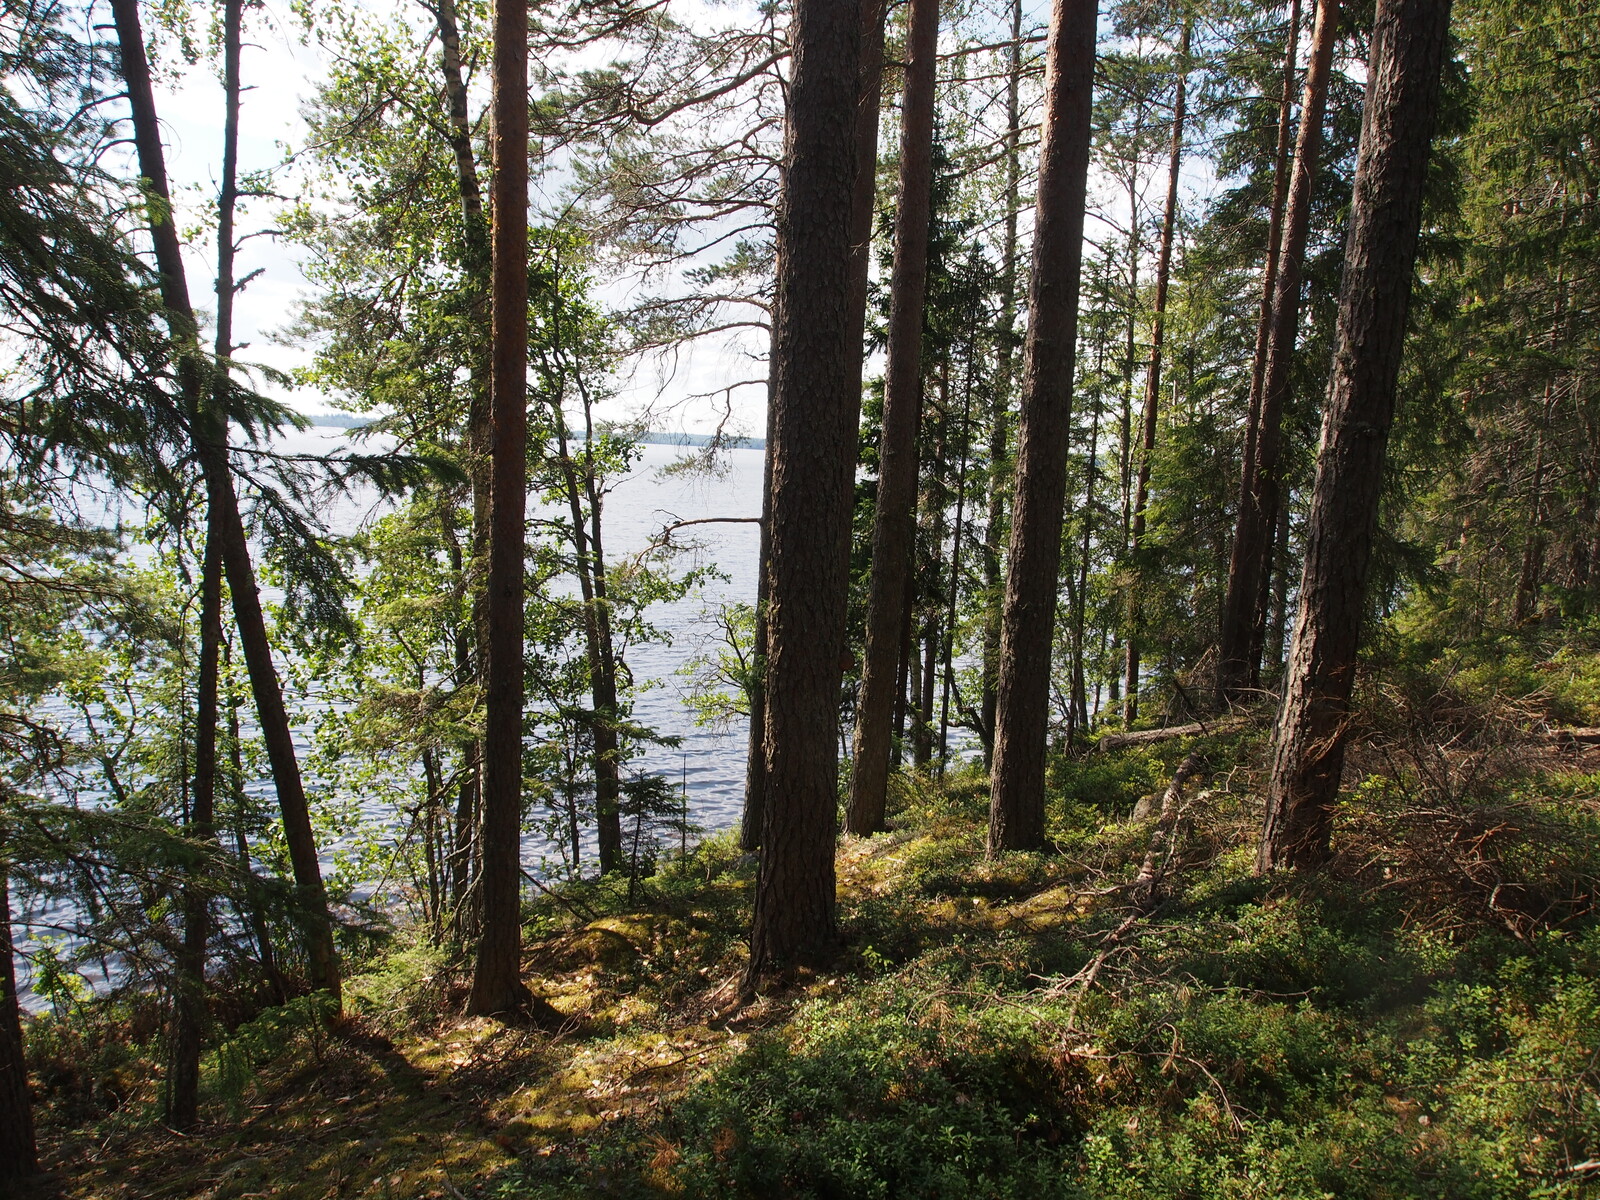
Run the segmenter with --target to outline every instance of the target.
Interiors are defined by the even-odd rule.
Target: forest
[[[1600,1197],[1600,5],[1588,0],[497,0],[0,0],[0,622],[0,1196],[19,1200],[644,1197],[1507,1200]],[[669,703],[738,744],[735,817],[662,768],[685,740],[655,716]],[[625,534],[629,482],[647,475],[697,489],[711,507]],[[752,586],[706,546],[749,526]],[[759,471],[759,515],[733,503],[737,463]],[[340,437],[312,437],[308,414],[331,407]]]

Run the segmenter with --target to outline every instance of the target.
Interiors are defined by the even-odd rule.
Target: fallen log
[[[1245,716],[1230,716],[1211,722],[1195,722],[1189,724],[1123,733],[1104,734],[1095,744],[1096,750],[1110,750],[1157,743],[1182,737],[1205,736],[1242,730],[1253,724],[1252,718]]]
[[[1559,747],[1570,748],[1600,746],[1600,727],[1569,727],[1550,730],[1544,734],[1544,740]]]

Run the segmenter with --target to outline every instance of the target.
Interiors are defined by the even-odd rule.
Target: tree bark
[[[197,1123],[200,1058],[203,1050],[206,952],[210,921],[210,898],[203,881],[190,880],[183,896],[184,936],[179,956],[165,1117],[168,1126],[182,1131]],[[192,842],[209,849],[214,841],[221,640],[221,569],[219,540],[207,530],[201,576],[200,655],[196,702],[196,725],[191,807],[187,836]],[[241,0],[230,0],[225,18],[237,35],[235,8],[242,7]],[[196,866],[195,875],[203,874],[203,867]]]
[[[768,633],[767,620],[770,552],[772,455],[774,407],[769,379],[762,490],[762,520],[759,531],[757,592],[755,601],[754,644],[744,797],[740,831],[740,847],[748,854],[760,848],[765,813],[766,775],[765,730],[767,686],[765,645]]]
[[[1243,450],[1241,464],[1253,460],[1255,441],[1258,433],[1261,389],[1271,328],[1273,297],[1282,242],[1282,227],[1289,182],[1289,154],[1293,120],[1294,90],[1297,74],[1301,11],[1301,0],[1291,0],[1284,56],[1277,137],[1274,155],[1273,187],[1265,251],[1261,302],[1259,312]]]
[[[1303,266],[1338,16],[1338,0],[1323,0],[1318,4],[1303,94],[1293,170],[1272,297],[1272,318],[1261,380],[1256,433],[1243,466],[1236,526],[1223,609],[1218,665],[1218,697],[1224,703],[1259,685],[1263,622],[1261,610],[1262,579],[1271,572],[1274,525],[1279,503],[1280,428],[1289,393],[1289,372],[1295,350]]]
[[[1141,423],[1141,447],[1136,478],[1130,535],[1135,564],[1136,581],[1129,596],[1125,657],[1124,722],[1130,726],[1137,717],[1141,647],[1140,632],[1140,590],[1137,579],[1137,562],[1146,527],[1146,504],[1157,430],[1164,343],[1165,312],[1177,215],[1178,189],[1183,152],[1191,26],[1186,22],[1182,30],[1178,55],[1179,61],[1169,159],[1169,174],[1158,255],[1152,337]]]
[[[977,344],[975,336],[969,343],[967,358],[964,367],[963,403],[959,437],[959,454],[955,487],[956,502],[953,529],[949,579],[946,587],[942,637],[942,671],[939,734],[939,778],[943,778],[947,769],[951,695],[955,688],[953,662],[957,606],[960,592],[966,492],[971,444],[971,412]],[[979,317],[975,303],[968,315],[968,331],[976,331]]]
[[[483,209],[481,188],[472,144],[467,91],[461,55],[459,22],[455,0],[438,0],[434,11],[439,34],[447,113],[446,137],[454,159],[466,254],[464,281],[474,321],[480,330],[490,330],[489,287],[489,232]],[[485,652],[481,590],[475,585],[488,552],[490,499],[489,456],[491,441],[488,353],[476,353],[471,364],[465,449],[472,499],[472,541],[470,558],[464,564],[452,540],[452,565],[473,598],[476,659],[465,651],[464,639],[458,639],[457,656],[458,687],[480,679]],[[478,922],[474,910],[477,893],[466,885],[473,872],[470,831],[477,814],[482,748],[476,741],[460,748],[465,760],[457,805],[456,829],[468,835],[455,839],[452,879],[456,935],[464,939],[477,936]]]
[[[1071,683],[1076,716],[1072,723],[1073,734],[1080,738],[1087,735],[1091,719],[1088,704],[1085,674],[1087,604],[1087,587],[1095,517],[1095,491],[1098,473],[1098,442],[1102,417],[1102,392],[1098,385],[1095,389],[1089,432],[1089,452],[1086,466],[1082,532],[1079,548],[1078,573],[1073,598]],[[1096,338],[1096,379],[1102,375],[1104,342]],[[1068,737],[1068,750],[1073,748],[1074,737]]]
[[[882,831],[887,795],[893,709],[905,581],[911,571],[918,467],[917,440],[928,239],[931,206],[934,103],[939,17],[939,0],[910,0],[906,71],[878,487],[874,517],[864,651],[853,747],[853,766],[846,827],[851,834],[864,835]]]
[[[215,530],[279,804],[300,907],[300,917],[313,987],[329,992],[337,1010],[340,1003],[340,979],[325,888],[291,730],[271,650],[227,455],[227,414],[208,407],[195,320],[175,224],[146,53],[135,0],[111,0],[123,72],[127,87],[140,172],[152,196],[150,231],[157,264],[162,301],[179,357],[179,379],[188,411],[193,452],[205,479],[210,526]]]
[[[37,1173],[38,1167],[34,1124],[27,1073],[14,962],[7,873],[0,862],[0,1190],[5,1190]]]
[[[851,217],[850,309],[855,321],[853,337],[856,405],[859,410],[864,345],[865,305],[869,276],[872,227],[875,207],[882,70],[887,0],[861,0],[859,17],[861,38],[857,76],[856,174],[853,183]],[[768,586],[770,581],[772,460],[775,406],[769,377],[768,415],[755,634],[757,660],[751,706],[744,807],[741,825],[741,847],[748,852],[759,848],[764,818],[766,786],[766,662]]]
[[[1513,621],[1519,627],[1536,617],[1542,582],[1548,525],[1548,510],[1545,492],[1546,444],[1553,406],[1554,388],[1548,382],[1544,388],[1539,426],[1536,439],[1529,508],[1532,520],[1524,546],[1520,572],[1514,600]]]
[[[559,463],[568,500],[574,550],[583,608],[583,620],[593,711],[589,724],[593,749],[598,853],[602,875],[624,868],[620,808],[620,750],[617,726],[617,669],[607,593],[606,568],[601,537],[601,498],[591,457],[595,440],[592,407],[585,392],[585,468],[580,474],[570,452],[566,423],[558,401],[550,406],[556,426]]]
[[[1422,208],[1423,190],[1447,44],[1450,0],[1379,0],[1374,27],[1332,371],[1320,446],[1297,622],[1275,738],[1265,826],[1257,860],[1258,871],[1315,865],[1329,854],[1332,813],[1343,767],[1348,701],[1352,690],[1388,433],[1392,422]]]
[[[988,851],[1041,847],[1044,840],[1044,785],[1049,685],[1073,389],[1080,267],[1090,142],[1097,11],[1095,0],[1053,0],[1045,85],[1045,103],[1016,470],[1013,517],[1003,613]]]
[[[177,970],[178,979],[166,1096],[166,1122],[171,1128],[190,1130],[197,1122],[200,1057],[203,1047],[206,951],[210,917],[209,898],[203,885],[191,882],[184,897],[184,937]],[[219,540],[207,522],[201,577],[200,634],[192,804],[187,834],[192,841],[209,847],[214,838],[221,645],[221,568]],[[218,201],[215,353],[219,388],[215,401],[218,411],[226,411],[235,294],[235,239],[243,0],[225,0],[223,37],[225,117],[222,167]]]
[[[490,552],[485,603],[488,657],[484,665],[486,702],[481,829],[482,925],[467,1008],[470,1014],[487,1015],[518,1012],[530,1006],[531,995],[521,980],[520,842],[522,797],[523,633],[525,553],[527,305],[528,99],[527,64],[528,9],[520,0],[497,0],[494,9],[493,113],[491,199],[492,324],[491,377],[492,449],[491,459]]]
[[[792,62],[784,176],[777,212],[777,308],[772,350],[771,537],[767,646],[766,801],[746,985],[752,989],[764,972],[828,960],[836,947],[834,855],[837,799],[836,723],[841,679],[859,388],[859,316],[852,268],[857,253],[853,199],[861,155],[858,149],[859,70],[862,24],[858,0],[797,0],[792,23]]]

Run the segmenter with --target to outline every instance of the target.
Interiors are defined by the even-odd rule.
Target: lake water
[[[642,687],[634,701],[633,720],[661,735],[682,739],[678,747],[649,746],[626,766],[629,773],[656,772],[685,788],[690,822],[709,833],[735,825],[741,816],[748,729],[743,717],[715,729],[697,725],[684,697],[689,685],[679,669],[717,644],[721,630],[712,618],[721,604],[755,600],[760,527],[752,523],[711,523],[676,531],[672,544],[683,548],[671,564],[675,574],[712,565],[717,574],[679,600],[651,607],[645,617],[670,640],[636,643],[627,648],[626,663]],[[614,566],[650,547],[670,523],[728,518],[744,521],[760,516],[763,450],[735,449],[722,454],[716,472],[662,472],[692,451],[670,446],[644,445],[634,469],[614,483],[603,508],[603,533],[607,561]],[[335,453],[349,443],[344,430],[321,427],[281,437],[275,448],[287,453]],[[345,499],[324,515],[335,532],[348,534],[382,515],[387,507],[370,499]],[[523,848],[529,870],[559,859],[559,849],[530,834]],[[302,725],[298,740],[303,755],[308,750]],[[383,822],[390,814],[373,812],[366,815]],[[256,786],[268,794],[271,782],[262,780]],[[365,451],[376,448],[370,440],[360,444]]]
[[[717,642],[719,631],[711,617],[722,603],[754,602],[760,527],[752,523],[702,524],[676,533],[672,543],[684,548],[672,564],[676,573],[713,565],[718,573],[680,600],[650,608],[646,618],[670,640],[629,645],[626,661],[643,688],[634,701],[634,720],[662,735],[682,739],[678,748],[651,746],[627,765],[628,773],[655,772],[684,787],[690,822],[706,833],[727,829],[741,819],[748,723],[740,717],[717,729],[698,726],[684,698],[688,683],[679,669]],[[716,518],[751,518],[760,516],[763,450],[737,449],[725,452],[715,473],[661,473],[690,451],[671,446],[645,445],[635,469],[615,482],[605,502],[603,532],[608,560],[614,565],[652,545],[667,524]],[[75,924],[75,911],[67,902],[13,910],[15,943],[22,956],[21,999],[31,1009],[43,1004],[29,986],[26,956],[40,934],[62,935]],[[273,449],[286,454],[331,454],[353,445],[365,452],[385,449],[372,438],[353,444],[343,429],[319,427],[278,437]],[[382,516],[390,507],[374,495],[341,498],[321,514],[334,533],[349,534]],[[562,859],[558,847],[531,832],[524,840],[524,862],[530,872],[544,872]],[[321,702],[314,697],[296,705],[296,742],[302,763],[310,762],[309,732]],[[399,834],[403,823],[393,810],[372,802],[359,804],[363,823]],[[123,976],[120,964],[114,957],[99,960],[88,982],[96,988],[107,988]],[[116,520],[116,499],[86,495],[86,508]],[[270,778],[259,778],[248,787],[273,805]],[[338,840],[320,846],[326,871],[342,846]],[[49,715],[73,724],[67,709],[52,705]],[[314,797],[320,781],[308,774],[307,784]],[[148,561],[149,553],[134,550],[134,561]],[[592,870],[593,844],[590,830],[587,850]]]

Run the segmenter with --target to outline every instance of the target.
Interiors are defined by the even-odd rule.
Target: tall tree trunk
[[[477,870],[475,830],[478,818],[479,774],[482,746],[478,737],[468,737],[458,748],[462,757],[453,815],[450,822],[449,846],[444,865],[448,879],[450,899],[449,935],[462,946],[476,939],[478,930],[476,879]],[[442,505],[439,514],[442,536],[448,548],[451,574],[456,590],[457,611],[465,611],[465,601],[472,589],[463,550],[456,536],[450,502]],[[478,631],[477,623],[469,620],[465,625],[456,625],[452,637],[453,667],[460,686],[475,678],[476,665],[471,644]]]
[[[1146,526],[1146,502],[1157,429],[1164,344],[1165,313],[1176,224],[1179,180],[1183,153],[1191,27],[1186,20],[1182,30],[1178,54],[1179,64],[1169,158],[1169,175],[1158,256],[1152,338],[1141,424],[1141,445],[1134,495],[1130,535],[1135,564],[1135,581],[1129,596],[1125,654],[1124,721],[1131,726],[1138,712],[1141,643],[1140,624],[1140,589],[1137,580],[1137,562]]]
[[[0,860],[0,1191],[6,1191],[38,1172],[34,1124],[20,1015],[20,1005],[15,973],[7,874],[4,862]]]
[[[1018,219],[1020,179],[1022,0],[1011,0],[1011,43],[1008,54],[1005,213],[1001,271],[1001,313],[997,331],[998,363],[989,447],[988,501],[984,542],[985,613],[982,648],[982,688],[980,721],[986,768],[992,767],[1002,604],[1002,549],[1006,510],[1006,487],[1009,462],[1009,420],[1014,384]]]
[[[228,690],[227,719],[229,759],[228,786],[234,817],[233,829],[236,864],[244,884],[243,901],[236,901],[236,910],[242,922],[250,929],[272,1003],[281,1004],[288,999],[288,990],[278,963],[264,911],[262,889],[253,869],[251,853],[245,828],[249,800],[246,790],[239,698],[230,685]],[[226,638],[222,648],[223,675],[231,677],[231,655]]]
[[[441,65],[447,106],[447,138],[453,156],[467,257],[465,281],[475,328],[487,332],[492,325],[489,304],[489,233],[472,143],[467,91],[461,55],[459,23],[455,0],[437,0],[434,10],[441,47]],[[452,567],[473,598],[473,636],[479,640],[476,658],[467,652],[466,639],[458,638],[456,658],[458,687],[481,677],[486,629],[482,616],[482,590],[476,585],[488,552],[490,499],[489,454],[491,445],[489,355],[486,351],[472,357],[465,449],[472,500],[472,554],[467,563],[452,542]],[[462,746],[463,778],[458,791],[452,864],[452,896],[456,937],[466,940],[477,936],[476,895],[467,885],[473,873],[471,828],[477,817],[482,747],[475,739]]]
[[[174,1129],[187,1130],[197,1124],[199,1073],[204,1031],[206,950],[210,921],[210,899],[203,881],[188,882],[183,899],[184,923],[183,945],[177,961],[177,988],[166,1095],[166,1123]],[[201,575],[200,652],[196,704],[196,725],[191,809],[187,836],[192,842],[210,849],[215,837],[215,809],[220,659],[222,638],[220,549],[217,538],[207,531]],[[232,28],[233,62],[237,65],[237,13],[242,0],[229,0],[227,17]],[[224,340],[219,319],[219,345]],[[205,870],[197,864],[196,875]]]
[[[791,30],[792,59],[784,175],[776,216],[776,319],[772,347],[771,533],[767,653],[766,800],[746,984],[751,989],[767,971],[828,960],[836,945],[834,858],[838,763],[835,736],[844,649],[849,536],[859,406],[860,316],[853,267],[859,253],[853,202],[861,154],[858,148],[859,72],[862,23],[859,0],[796,0]]]
[[[939,0],[910,0],[905,88],[878,489],[875,509],[863,662],[853,746],[853,768],[845,828],[855,835],[871,834],[883,829],[889,767],[894,686],[905,579],[911,572],[918,468],[917,440],[928,235],[931,207],[934,100],[939,18]]]
[[[897,768],[903,765],[908,734],[907,722],[911,707],[909,696],[915,680],[914,617],[915,596],[914,576],[908,575],[902,612],[894,721],[894,745],[892,755],[892,765]]]
[[[1258,617],[1263,575],[1271,571],[1274,521],[1279,505],[1281,423],[1289,392],[1289,374],[1296,344],[1303,262],[1309,231],[1312,194],[1320,153],[1323,120],[1338,17],[1338,0],[1323,0],[1318,4],[1303,94],[1294,162],[1272,302],[1272,321],[1261,382],[1257,432],[1243,467],[1238,512],[1223,609],[1218,664],[1218,698],[1225,702],[1258,685],[1262,643]]]
[[[529,10],[521,0],[497,0],[494,7],[491,272],[492,321],[491,386],[492,423],[490,545],[485,608],[488,655],[484,668],[486,701],[481,828],[482,926],[467,1009],[475,1015],[503,1014],[525,1010],[533,999],[521,979],[520,845],[522,804],[523,640],[525,552],[526,450],[528,119],[527,47]]]
[[[1044,784],[1050,674],[1073,385],[1082,241],[1091,132],[1091,114],[1098,7],[1094,0],[1053,0],[1045,85],[1045,109],[1040,161],[1012,526],[1003,616],[988,846],[990,852],[1040,847],[1044,839]]]
[[[585,424],[585,460],[581,472],[571,454],[565,419],[558,402],[550,406],[556,427],[559,462],[568,499],[580,589],[593,710],[589,725],[593,747],[598,852],[602,874],[622,870],[624,863],[620,810],[620,747],[618,729],[617,667],[607,591],[607,572],[602,539],[602,497],[593,463],[593,450],[596,440],[592,403],[586,386],[575,374],[583,400]]]
[[[1428,161],[1447,43],[1450,0],[1379,0],[1374,26],[1333,363],[1314,488],[1300,605],[1274,743],[1265,826],[1256,864],[1260,871],[1314,865],[1329,854],[1332,815],[1344,759],[1348,702],[1354,678],[1371,549],[1376,530],[1383,466],[1402,354]]]
[[[933,439],[932,452],[923,476],[923,488],[920,502],[926,575],[926,594],[921,597],[922,629],[922,662],[917,707],[917,722],[914,740],[914,763],[919,768],[926,768],[932,763],[934,744],[934,710],[942,626],[941,580],[946,506],[944,479],[947,462],[947,444],[951,396],[949,355],[947,351],[940,356],[938,399],[930,406],[933,411],[932,432],[925,434]],[[913,574],[914,593],[918,578]]]
[[[1261,302],[1259,312],[1243,450],[1241,463],[1253,460],[1255,441],[1258,433],[1261,391],[1271,327],[1273,298],[1282,241],[1282,226],[1289,181],[1289,153],[1293,119],[1294,90],[1297,73],[1301,10],[1301,0],[1290,0],[1273,171],[1273,186],[1264,261]]]
[[[612,630],[601,525],[602,503],[591,468],[586,474],[589,487],[591,560],[594,573],[595,617],[600,672],[592,690],[596,711],[595,741],[597,772],[596,807],[598,843],[602,871],[622,869],[622,858],[620,753],[617,658]],[[595,437],[591,427],[588,447],[591,452]]]
[[[1542,579],[1547,537],[1548,508],[1544,482],[1546,467],[1546,443],[1551,417],[1554,389],[1548,382],[1544,389],[1539,427],[1537,432],[1529,509],[1532,520],[1524,546],[1518,584],[1515,595],[1513,618],[1515,624],[1522,625],[1536,617]]]
[[[759,528],[757,593],[755,602],[754,643],[744,796],[740,832],[740,848],[747,853],[759,850],[765,816],[766,772],[765,733],[767,688],[765,647],[768,634],[769,572],[770,551],[773,421],[775,412],[769,373],[762,488],[762,520]]]
[[[1102,389],[1096,384],[1089,433],[1089,453],[1086,466],[1084,503],[1082,513],[1082,535],[1079,550],[1078,573],[1072,616],[1072,687],[1077,716],[1073,727],[1086,735],[1091,721],[1085,677],[1087,587],[1095,513],[1095,492],[1098,470],[1098,444],[1102,415]],[[1103,376],[1104,341],[1097,338],[1095,375],[1097,380]],[[1068,748],[1073,746],[1069,737]]]
[[[271,650],[227,455],[227,413],[212,410],[205,388],[206,371],[199,360],[198,333],[175,225],[149,69],[135,0],[111,0],[141,175],[158,204],[151,207],[150,231],[159,274],[162,301],[179,355],[179,379],[188,411],[193,450],[205,480],[209,521],[218,538],[222,561],[277,795],[299,903],[299,914],[313,987],[329,992],[337,1010],[340,1003],[340,978],[327,899],[291,730]]]
[[[1270,663],[1275,677],[1279,674],[1283,664],[1287,635],[1288,603],[1291,563],[1289,548],[1289,533],[1290,513],[1287,493],[1283,490],[1280,494],[1279,508],[1274,527],[1275,547],[1273,561],[1271,606],[1263,642],[1263,665]]]
[[[914,766],[925,771],[933,759],[933,712],[938,670],[939,624],[935,597],[928,597],[926,604],[926,613],[922,639],[918,702],[916,710],[917,723],[914,739]]]
[[[198,1117],[199,1066],[203,1042],[205,999],[205,967],[210,908],[205,886],[190,883],[184,897],[184,937],[177,970],[178,979],[165,1114],[168,1126],[184,1131],[193,1127]],[[208,519],[201,576],[200,635],[193,786],[188,838],[209,848],[214,836],[221,643],[221,568],[219,540]],[[225,0],[223,38],[225,111],[222,168],[218,199],[215,356],[218,386],[217,411],[226,411],[235,294],[235,239],[243,0]]]
[[[946,591],[942,648],[942,672],[939,733],[939,777],[944,778],[948,758],[948,736],[951,696],[955,686],[953,659],[956,613],[960,590],[966,493],[971,444],[971,412],[977,344],[975,339],[970,342],[964,367],[963,404],[959,437],[959,457],[956,478],[956,502],[950,562],[950,574]],[[976,330],[978,317],[975,304],[968,318],[968,331]]]
[[[859,0],[860,42],[857,74],[856,173],[853,183],[851,216],[850,309],[855,323],[852,336],[856,405],[858,410],[863,368],[865,305],[869,276],[872,227],[875,206],[882,71],[887,0]],[[770,582],[772,462],[776,406],[773,400],[772,376],[769,371],[768,420],[763,486],[763,508],[758,567],[759,573],[754,638],[756,658],[755,685],[752,691],[744,808],[741,825],[741,847],[747,851],[758,849],[763,826],[766,788],[766,664],[768,587]]]

